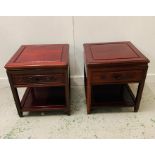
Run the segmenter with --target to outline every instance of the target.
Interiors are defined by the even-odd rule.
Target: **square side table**
[[[121,42],[99,43],[88,43],[84,44],[84,49],[85,65],[84,69],[85,87],[86,96],[87,110],[88,115],[91,111],[93,109],[100,106],[121,106],[134,107],[134,111],[137,112],[139,108],[141,98],[147,72],[149,60],[130,42],[126,41],[127,42]],[[133,93],[131,89],[127,83],[138,83],[138,88],[136,96]]]
[[[69,115],[70,114],[69,91],[70,86],[69,69],[69,44],[52,44],[46,45],[22,45],[19,49],[14,55],[8,62],[5,66],[14,99],[19,116],[21,117],[23,116],[23,112],[28,111],[43,111],[60,110],[65,112]],[[21,101],[19,98],[17,87],[26,87],[26,90]]]

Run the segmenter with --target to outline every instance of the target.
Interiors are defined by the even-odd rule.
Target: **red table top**
[[[69,45],[67,44],[50,44],[48,45],[22,45],[19,49],[9,61],[5,66],[5,68],[9,69],[22,68],[38,68],[47,67],[63,67],[68,66],[69,52]]]
[[[84,48],[85,52],[84,51],[85,58],[85,62],[87,65],[96,64],[110,64],[117,63],[115,64],[124,63],[122,64],[127,63],[148,63],[149,61],[131,42],[127,41],[125,42],[119,42],[101,43],[88,43],[84,44]]]

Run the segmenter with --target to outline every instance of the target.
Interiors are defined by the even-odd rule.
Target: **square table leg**
[[[11,89],[15,103],[18,113],[19,116],[22,117],[23,117],[23,113],[21,109],[21,106],[18,92],[16,87],[14,87],[12,79],[10,74],[7,72],[8,77]]]
[[[135,101],[134,112],[138,112],[140,104],[141,99],[144,86],[145,81],[139,83],[136,97]]]
[[[90,114],[91,110],[91,101],[92,103],[91,98],[91,90],[92,92],[91,88],[92,90],[90,80],[88,76],[87,75],[87,79],[85,76],[86,80],[85,78],[86,82],[86,89],[85,87],[86,91],[86,96],[87,110],[87,114]]]
[[[65,110],[67,115],[70,115],[70,73],[65,75],[68,76],[66,78],[65,91],[65,95],[67,107],[66,110]]]

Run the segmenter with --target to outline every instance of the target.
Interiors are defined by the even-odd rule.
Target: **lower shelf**
[[[134,100],[135,100],[134,96],[132,92],[127,84],[108,84],[106,85],[100,85],[92,86],[92,107],[105,106],[115,106],[130,107],[134,106]]]
[[[22,102],[21,100],[22,109],[23,113],[25,111],[42,111],[59,110],[64,110],[66,107],[65,92],[65,88],[63,87],[44,87],[40,88],[40,87],[38,88],[27,88],[23,97]]]

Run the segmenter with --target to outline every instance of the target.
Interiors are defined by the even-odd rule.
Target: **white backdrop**
[[[99,42],[120,41],[129,40],[149,58],[151,62],[149,65],[148,76],[148,81],[155,81],[155,17],[0,17],[0,79],[6,79],[6,75],[4,67],[5,64],[8,60],[14,53],[18,49],[20,45],[25,44],[33,44],[66,43],[70,44],[70,58],[71,74],[74,80],[74,81],[78,83],[78,79],[82,80],[83,74],[83,43],[90,42]]]

